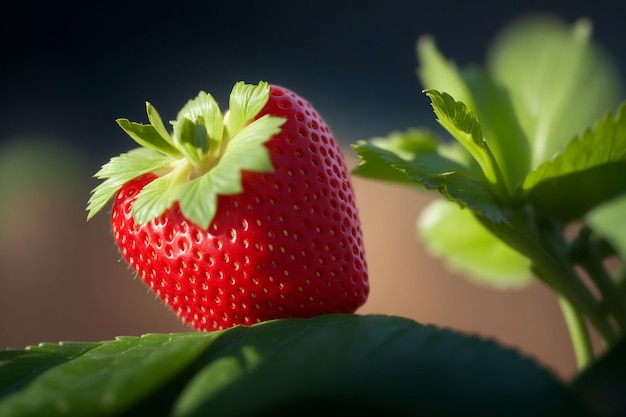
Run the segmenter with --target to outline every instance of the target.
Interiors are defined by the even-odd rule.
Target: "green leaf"
[[[430,36],[423,36],[418,39],[417,46],[417,55],[419,63],[417,74],[424,89],[441,91],[446,93],[453,97],[457,100],[464,103],[469,109],[474,110],[474,100],[470,91],[464,79],[455,64],[451,61],[446,59],[437,48],[434,39]]]
[[[231,107],[229,117],[224,117],[213,97],[203,91],[183,106],[173,123],[173,135],[169,135],[158,112],[147,102],[146,109],[151,124],[145,125],[121,119],[117,122],[132,138],[145,147],[111,159],[95,176],[105,180],[93,190],[87,207],[89,219],[99,211],[116,193],[123,184],[147,172],[155,172],[159,177],[144,188],[139,194],[133,208],[133,216],[137,223],[144,224],[161,214],[180,199],[182,214],[189,214],[190,220],[207,228],[217,210],[216,203],[218,195],[231,195],[242,191],[242,171],[261,172],[272,172],[273,166],[269,153],[264,144],[279,132],[286,119],[268,115],[255,119],[268,101],[270,88],[268,83],[262,82],[255,86],[239,82],[234,87],[230,97]]]
[[[432,37],[423,35],[417,42],[417,52],[419,64],[418,75],[424,88],[444,92],[466,105],[469,110],[475,114],[480,122],[480,126],[504,178],[507,188],[512,191],[524,177],[530,168],[530,150],[528,141],[518,124],[509,97],[504,89],[496,85],[485,71],[476,67],[464,68],[461,73],[454,63],[444,58],[437,48]]]
[[[155,179],[144,187],[139,193],[133,205],[132,210],[133,217],[136,223],[141,224],[145,224],[149,222],[153,219],[160,216],[176,202],[179,200],[184,185],[188,184],[189,177],[192,170],[192,166],[184,160],[178,162],[172,171]]]
[[[436,152],[438,147],[438,138],[429,130],[412,128],[402,132],[398,131],[392,132],[386,137],[376,137],[368,140],[368,142],[377,147],[391,151],[404,159],[409,160],[417,154],[432,152]]]
[[[253,119],[263,108],[269,99],[270,89],[269,83],[261,82],[257,85],[246,84],[243,82],[237,82],[233,88],[230,95],[229,108],[228,116],[226,122],[226,126],[229,136],[234,136],[242,129],[244,125]]]
[[[199,167],[202,162],[204,152],[208,150],[209,144],[208,134],[204,126],[186,118],[178,120],[174,127],[174,140],[177,146],[188,161],[190,161],[194,166]]]
[[[509,26],[498,36],[490,49],[488,61],[488,68],[496,83],[505,88],[509,94],[520,125],[532,145],[532,168],[549,159],[573,137],[597,121],[608,111],[616,107],[622,97],[621,83],[617,69],[602,49],[591,41],[591,23],[583,19],[569,27],[560,20],[544,16],[522,19]]]
[[[416,155],[424,153],[433,153],[437,151],[437,140],[432,132],[422,129],[410,129],[404,132],[392,132],[386,137],[378,137],[367,140],[351,146],[358,152],[359,145],[369,143],[375,147],[389,151],[406,160],[412,160]],[[406,174],[387,163],[384,159],[373,153],[369,153],[367,159],[361,159],[360,163],[352,170],[352,174],[365,178],[370,178],[398,183],[405,185],[418,186],[422,185],[410,179]]]
[[[207,173],[186,183],[181,187],[179,201],[179,205],[184,216],[195,224],[206,230],[209,226],[217,211],[217,206],[218,194],[215,190],[216,187],[211,174]]]
[[[182,334],[153,334],[140,337],[121,337],[116,340],[94,344],[68,343],[30,348],[24,351],[0,351],[0,363],[2,367],[0,413],[3,417],[18,416],[109,416],[118,415],[185,370],[213,340],[212,335]]]
[[[119,126],[134,140],[140,145],[172,156],[179,156],[180,154],[179,150],[175,147],[169,138],[169,134],[167,137],[162,136],[161,132],[151,124],[146,125],[139,123],[131,122],[127,119],[122,118],[116,120]]]
[[[241,81],[234,86],[231,96],[228,117],[219,120],[226,123],[228,136],[220,139],[220,143],[215,142],[210,145],[220,147],[209,150],[210,155],[207,159],[211,164],[206,172],[180,187],[178,197],[182,213],[190,220],[204,229],[208,228],[217,210],[217,195],[232,195],[242,192],[242,171],[261,172],[273,172],[273,167],[270,155],[264,144],[279,132],[286,119],[267,115],[250,122],[259,113],[269,98],[269,84],[262,82],[257,86],[245,84]],[[210,129],[218,130],[217,122],[212,122]],[[179,116],[187,114],[183,112]]]
[[[110,199],[114,196],[123,184],[144,174],[157,171],[164,169],[170,165],[174,159],[173,157],[160,153],[148,148],[138,148],[113,158],[103,166],[93,177],[106,180],[101,183],[92,191],[87,208],[88,213],[87,220],[92,217],[105,206]]]
[[[188,101],[184,107],[178,113],[177,118],[177,122],[187,119],[206,128],[209,137],[219,142],[222,138],[224,132],[223,115],[217,103],[211,94],[200,91],[196,98]]]
[[[622,260],[626,262],[626,223],[624,220],[624,215],[626,212],[626,193],[600,205],[596,207],[586,215],[585,220],[593,230],[597,234],[608,240],[617,251]]]
[[[478,221],[470,211],[461,209],[457,205],[445,200],[436,200],[428,205],[420,214],[418,229],[420,237],[431,254],[438,257],[443,257],[452,269],[463,273],[476,282],[482,284],[486,284],[499,289],[519,288],[532,282],[533,277],[531,273],[529,260],[507,245],[495,236]]]
[[[509,95],[506,89],[496,84],[489,74],[481,68],[474,67],[464,70],[463,75],[474,99],[474,111],[480,123],[482,130],[504,179],[507,188],[511,194],[517,189],[531,168],[531,150],[529,141],[519,124]]]
[[[169,143],[174,147],[174,144],[169,133],[166,128],[159,114],[155,108],[148,102],[146,102],[146,112],[150,123],[159,134],[161,136]]]
[[[369,415],[510,415],[545,414],[559,410],[566,400],[561,397],[559,383],[549,374],[531,362],[493,343],[432,327],[423,326],[406,319],[382,316],[328,315],[305,320],[297,319],[271,322],[224,334],[213,346],[210,362],[191,382],[175,406],[175,414],[182,416],[200,416],[209,413],[239,415],[285,415],[290,414],[323,415],[363,411]],[[241,392],[248,393],[247,401],[241,401]]]
[[[222,168],[234,165],[239,166],[239,171],[272,172],[273,168],[268,150],[264,145],[267,141],[280,132],[282,125],[286,122],[286,118],[273,117],[269,115],[265,115],[249,124],[229,141],[227,152],[225,152],[218,166]]]
[[[481,177],[477,177],[470,169],[437,153],[430,152],[416,155],[413,159],[407,161],[396,154],[363,141],[353,146],[361,160],[360,164],[354,172],[358,175],[363,168],[367,175],[377,175],[381,173],[387,179],[397,181],[407,185],[409,180],[415,182],[429,189],[436,189],[449,200],[456,202],[462,207],[466,207],[495,223],[504,222],[506,218],[497,201]],[[404,175],[408,180],[397,174],[392,174],[391,168]],[[368,164],[374,164],[367,168]]]
[[[565,149],[551,160],[542,164],[535,170],[529,173],[523,185],[524,196],[543,212],[568,220],[580,217],[598,204],[626,191],[626,118],[626,105],[622,105],[614,118],[610,113],[597,123],[593,130],[587,129],[582,135],[571,140]]]
[[[204,229],[208,227],[214,216],[217,209],[217,195],[233,195],[242,192],[242,171],[263,172],[273,172],[273,167],[269,153],[263,143],[279,132],[286,119],[266,115],[249,124],[227,143],[225,151],[218,163],[211,170],[181,187],[179,196],[181,211],[187,218]]]
[[[447,93],[443,93],[433,90],[427,90],[425,91],[431,100],[433,108],[440,124],[456,139],[460,142],[476,161],[480,167],[486,179],[492,184],[498,185],[499,184],[503,185],[499,168],[495,159],[491,152],[487,143],[483,136],[479,122],[474,114],[468,109],[464,103],[457,101]]]
[[[42,373],[50,369],[83,355],[90,350],[99,345],[98,343],[78,343],[61,343],[57,345],[51,344],[43,343],[36,347],[31,347],[24,350],[14,350],[0,351],[0,398],[10,394],[26,386],[34,379]]]
[[[160,415],[178,416],[333,415],[361,412],[367,415],[490,416],[540,416],[571,415],[577,404],[568,396],[565,388],[554,375],[531,360],[494,342],[392,316],[333,314],[304,319],[284,319],[212,333],[190,333],[128,337],[98,345],[61,363],[32,363],[33,378],[27,384],[13,387],[11,383],[1,386],[0,413],[3,417],[28,416],[63,416]],[[15,351],[0,352],[0,363],[14,368]]]
[[[217,158],[221,149],[221,143],[224,132],[224,118],[220,109],[217,103],[211,94],[201,91],[196,98],[189,100],[186,104],[178,113],[176,122],[174,122],[174,136],[186,157],[197,165],[200,165],[203,159],[207,158],[205,155],[208,150],[209,158]]]

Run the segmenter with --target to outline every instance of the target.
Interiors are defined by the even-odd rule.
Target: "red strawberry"
[[[231,94],[229,114],[223,117],[212,97],[203,92],[180,111],[171,135],[166,131],[156,110],[147,103],[150,124],[144,125],[121,119],[117,123],[143,147],[111,159],[95,176],[106,180],[93,191],[88,208],[90,218],[115,195],[111,219],[114,236],[123,257],[144,281],[188,324],[199,330],[213,330],[285,317],[306,317],[328,313],[352,313],[367,300],[369,287],[360,226],[350,181],[341,150],[328,127],[308,102],[287,89],[262,83],[256,86],[237,83]]]

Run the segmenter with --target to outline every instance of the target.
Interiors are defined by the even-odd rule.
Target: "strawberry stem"
[[[272,172],[274,168],[268,151],[264,144],[281,131],[285,118],[267,115],[258,116],[269,100],[271,87],[265,81],[253,86],[239,81],[233,88],[230,98],[230,108],[225,117],[211,94],[202,91],[193,99],[188,101],[177,114],[176,120],[172,122],[173,132],[168,133],[159,114],[150,103],[146,103],[146,110],[150,124],[142,124],[123,119],[116,120],[121,128],[142,147],[113,158],[96,173],[96,177],[104,181],[93,190],[88,206],[88,219],[100,210],[116,193],[123,184],[146,173],[155,173],[158,177],[141,190],[133,207],[133,217],[137,223],[144,224],[161,215],[176,202],[180,202],[181,211],[192,222],[204,228],[208,227],[216,211],[215,203],[217,195],[232,195],[242,192],[242,171],[261,172]]]

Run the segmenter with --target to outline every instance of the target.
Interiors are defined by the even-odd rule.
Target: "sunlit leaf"
[[[146,112],[150,123],[158,133],[159,135],[173,146],[174,144],[169,133],[166,128],[164,124],[160,115],[154,106],[153,106],[148,102],[146,102]]]
[[[191,166],[183,161],[179,161],[173,169],[167,174],[160,176],[143,187],[137,196],[132,208],[133,218],[137,224],[145,224],[155,218],[160,216],[176,202],[180,199],[181,192],[184,185],[188,184],[189,177],[191,170]]]
[[[419,38],[417,44],[417,55],[419,63],[417,74],[424,89],[441,91],[446,93],[453,97],[457,100],[464,103],[469,109],[474,110],[474,100],[467,85],[455,63],[450,60],[445,58],[442,53],[438,50],[434,40],[431,36],[426,35]]]
[[[622,98],[621,83],[617,69],[601,48],[591,41],[591,23],[586,20],[581,20],[570,26],[557,19],[542,16],[522,19],[508,26],[496,39],[489,52],[488,68],[497,83],[508,90],[519,123],[532,145],[532,168],[550,159],[557,151],[561,150],[570,139],[592,125],[608,111],[614,109]]]
[[[558,216],[567,220],[580,217],[596,205],[626,191],[626,104],[619,109],[616,116],[609,114],[597,123],[593,129],[587,129],[582,135],[570,141],[565,149],[549,161],[542,164],[528,175],[523,185],[524,196],[543,212]]]
[[[423,129],[409,129],[405,131],[392,132],[385,137],[376,137],[368,140],[368,142],[380,148],[388,150],[407,160],[411,159],[416,155],[429,152],[436,152],[438,147],[439,141],[437,137],[430,131]]]
[[[437,153],[429,152],[417,155],[408,161],[388,150],[377,147],[362,140],[353,147],[361,159],[360,165],[374,164],[364,172],[369,175],[383,175],[385,179],[407,184],[406,180],[397,174],[393,174],[389,167],[396,170],[410,180],[429,189],[435,189],[448,199],[481,215],[496,223],[507,221],[497,201],[483,180],[482,176],[478,176],[468,168]],[[358,175],[360,167],[357,167],[356,174]]]
[[[476,117],[467,107],[464,103],[457,101],[447,93],[443,93],[433,90],[425,90],[431,100],[434,111],[437,116],[438,122],[469,152],[479,165],[486,179],[492,184],[499,185],[503,181],[496,161],[483,135],[480,124]]]
[[[439,199],[429,204],[420,214],[418,225],[419,235],[431,254],[438,257],[443,257],[446,262],[453,270],[467,274],[470,278],[479,283],[489,285],[499,289],[504,289],[520,287],[532,282],[533,278],[531,273],[529,260],[504,243],[483,226],[474,216],[471,211],[461,209],[457,205],[445,200]]]
[[[472,93],[475,111],[485,137],[501,171],[508,189],[511,194],[519,187],[531,167],[531,150],[529,141],[519,124],[508,91],[495,83],[488,73],[481,68],[473,67],[463,71],[463,75]]]
[[[227,131],[230,136],[236,135],[246,123],[253,119],[262,109],[269,99],[269,95],[270,89],[269,84],[265,82],[261,82],[257,85],[246,84],[243,82],[237,82],[233,88],[230,96],[228,117],[226,123]]]
[[[266,115],[249,124],[227,143],[225,152],[217,164],[211,170],[181,186],[177,195],[182,213],[190,220],[201,227],[206,229],[217,212],[217,195],[233,195],[242,191],[242,171],[261,172],[273,172],[273,167],[268,149],[263,144],[279,131],[286,119]],[[167,193],[167,189],[163,189],[162,193]]]
[[[219,142],[222,138],[224,128],[223,125],[223,115],[217,103],[211,94],[200,91],[196,98],[189,100],[183,108],[178,112],[177,119],[177,123],[185,119],[189,120],[204,127],[209,137]]]
[[[160,131],[150,124],[146,125],[141,123],[131,122],[127,119],[122,118],[117,120],[118,125],[136,142],[143,147],[150,148],[168,155],[175,156],[181,155],[179,151],[170,141],[163,137]]]
[[[352,146],[358,151],[359,147],[367,143],[377,148],[383,149],[393,153],[399,157],[406,160],[412,160],[419,154],[437,152],[437,140],[431,132],[426,130],[411,129],[404,132],[392,132],[386,137],[378,137],[370,139],[367,142],[363,141]],[[357,176],[399,183],[404,185],[421,186],[421,184],[417,183],[409,178],[406,173],[399,170],[388,164],[386,160],[374,153],[369,153],[367,159],[361,159],[360,163],[353,169],[352,174]]]
[[[103,166],[94,176],[99,179],[105,179],[92,192],[87,208],[88,212],[88,220],[92,217],[105,206],[110,199],[114,196],[122,185],[129,181],[149,172],[154,172],[165,168],[172,163],[174,157],[160,153],[148,148],[138,148],[113,158]]]

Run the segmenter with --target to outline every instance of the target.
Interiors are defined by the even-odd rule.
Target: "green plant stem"
[[[558,296],[566,299],[580,314],[584,314],[596,330],[605,345],[610,346],[619,339],[609,320],[609,315],[605,307],[599,301],[594,298],[589,289],[585,286],[568,256],[568,246],[564,238],[563,228],[559,225],[552,222],[542,228],[539,239],[544,251],[538,251],[538,256],[532,259],[533,269],[539,278],[550,285],[556,292]]]
[[[619,340],[619,336],[611,322],[611,316],[605,305],[595,298],[578,273],[570,256],[569,246],[565,239],[564,228],[561,223],[552,219],[543,218],[539,219],[535,217],[534,210],[522,207],[516,210],[507,212],[508,222],[495,223],[479,217],[485,225],[497,236],[530,260],[532,272],[555,292],[558,298],[566,301],[572,313],[567,313],[571,318],[565,317],[566,320],[573,322],[574,312],[582,319],[586,319],[606,346],[612,346]],[[579,331],[575,331],[574,334],[578,340]],[[584,348],[573,346],[580,351]]]
[[[586,287],[580,283],[579,278],[575,274],[567,273],[567,271],[557,267],[550,262],[544,263],[541,259],[540,262],[533,264],[533,270],[538,278],[549,285],[556,293],[557,297],[567,300],[571,307],[588,318],[590,322],[598,333],[604,344],[609,346],[616,342],[618,338],[613,328],[612,328],[602,307],[591,295]]]
[[[599,259],[593,255],[588,257],[580,264],[587,273],[601,294],[604,305],[608,308],[619,327],[622,333],[626,330],[626,307],[619,295],[617,288],[608,272]]]
[[[604,306],[610,312],[618,326],[621,333],[626,332],[626,304],[619,289],[618,284],[613,278],[607,270],[603,262],[606,257],[615,254],[614,250],[607,242],[602,239],[593,239],[591,230],[587,227],[583,226],[580,231],[578,236],[572,244],[570,248],[570,259],[581,266],[585,271],[601,295]]]
[[[594,358],[594,354],[592,345],[588,330],[583,316],[573,307],[567,299],[559,296],[558,299],[570,336],[576,357],[577,365],[579,370],[583,369],[592,362]]]

